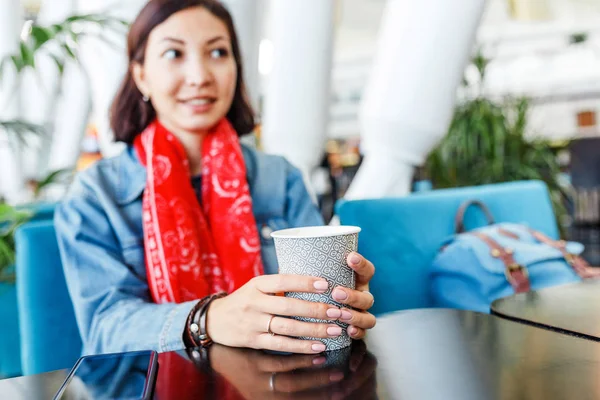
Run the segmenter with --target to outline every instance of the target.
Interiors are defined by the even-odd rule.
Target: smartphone
[[[146,400],[152,398],[155,384],[158,366],[158,354],[154,351],[139,351],[98,355],[84,356],[79,359],[71,370],[64,382],[55,396],[53,400],[80,398],[99,400],[117,399],[124,400]]]

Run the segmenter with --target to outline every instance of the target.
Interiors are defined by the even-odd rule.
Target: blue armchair
[[[0,321],[2,321],[2,327],[0,330],[0,378],[7,377],[17,376],[22,374],[20,349],[19,324],[16,287],[14,283],[4,283],[0,282]],[[35,203],[17,208],[20,209],[30,210],[34,213],[30,221],[52,220],[56,203]]]
[[[461,203],[468,199],[479,199],[486,203],[499,222],[524,222],[554,238],[559,236],[547,188],[542,182],[527,181],[467,188],[428,191],[401,198],[343,201],[338,204],[337,211],[343,224],[358,225],[363,229],[359,236],[359,250],[376,265],[376,274],[370,287],[377,299],[373,311],[377,315],[402,309],[431,307],[428,276],[430,265],[444,239],[453,234],[455,213]],[[17,289],[21,327],[21,354],[24,375],[71,367],[81,353],[81,341],[62,269],[53,224],[50,220],[25,224],[17,231]],[[484,218],[475,209],[466,213],[466,228],[484,224]]]
[[[58,203],[52,202],[39,202],[37,203],[25,204],[21,206],[17,207],[18,209],[31,211],[33,214],[29,222],[40,221],[48,221],[53,220],[55,209]]]
[[[403,309],[432,307],[429,279],[429,268],[443,241],[453,234],[455,214],[461,203],[469,199],[480,199],[489,207],[497,222],[509,222],[524,223],[554,238],[559,236],[548,191],[544,183],[536,181],[516,182],[475,187],[427,191],[401,198],[343,201],[336,206],[342,224],[359,226],[363,229],[359,235],[359,251],[376,265],[376,273],[371,283],[371,289],[377,299],[372,312],[377,315]],[[471,208],[465,217],[465,226],[469,228],[484,225],[484,219],[480,212]]]
[[[11,283],[0,283],[0,364],[0,379],[18,376],[21,374],[21,365],[19,345],[19,331],[16,292],[15,285]]]
[[[16,232],[17,259],[16,263],[18,308],[20,328],[22,370],[24,375],[34,374],[59,369],[71,367],[80,355],[82,344],[76,322],[72,304],[66,285],[53,223],[50,219],[23,224]]]

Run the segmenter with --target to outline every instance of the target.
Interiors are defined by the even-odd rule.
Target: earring
[[[143,95],[143,101],[146,103],[148,103],[150,99],[149,96],[145,95]]]

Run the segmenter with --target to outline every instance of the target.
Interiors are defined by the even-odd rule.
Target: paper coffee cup
[[[340,286],[355,289],[356,274],[347,264],[347,258],[350,253],[357,252],[359,227],[351,226],[316,226],[281,230],[272,233],[279,267],[279,273],[320,277],[326,279],[329,285],[328,290],[324,294],[288,292],[284,296],[315,302],[330,304],[340,307],[348,307],[333,300],[331,293],[335,287]],[[314,338],[302,337],[301,339],[319,340],[325,344],[328,351],[341,349],[349,346],[352,342],[346,331],[348,325],[337,321],[327,321],[309,318],[296,317],[296,319],[309,322],[335,323],[342,328],[342,335],[336,338]]]

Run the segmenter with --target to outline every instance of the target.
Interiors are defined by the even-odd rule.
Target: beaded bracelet
[[[212,340],[208,334],[207,329],[207,312],[210,304],[215,300],[223,297],[227,295],[226,291],[216,294],[205,297],[198,302],[191,311],[188,317],[186,325],[186,331],[184,335],[184,341],[187,347],[204,347],[209,346],[212,342]]]
[[[210,296],[207,296],[196,303],[192,309],[189,313],[186,320],[185,329],[183,335],[183,340],[186,348],[193,348],[198,346],[193,336],[191,328],[192,320],[199,308],[208,298]]]

